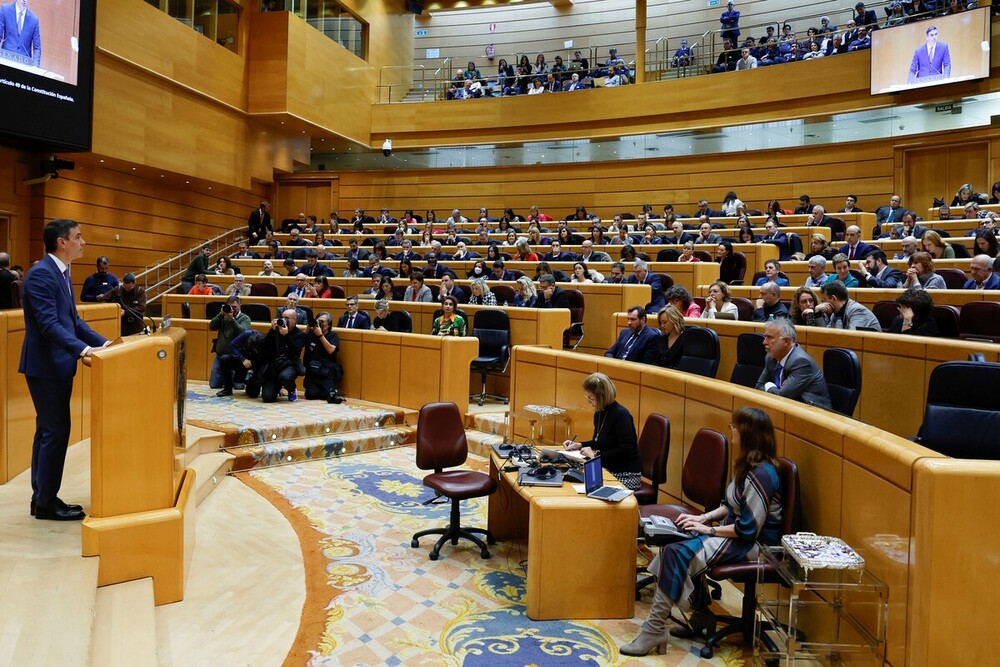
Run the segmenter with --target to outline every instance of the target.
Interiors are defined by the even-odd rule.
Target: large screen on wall
[[[899,92],[905,90],[989,77],[989,7],[984,7],[945,16],[936,17],[886,29],[875,30],[872,35],[871,58],[871,94]]]
[[[91,145],[96,0],[0,0],[0,110],[0,142],[34,150],[89,150]]]

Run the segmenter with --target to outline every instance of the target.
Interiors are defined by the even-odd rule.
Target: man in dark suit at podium
[[[70,275],[70,263],[83,255],[84,242],[79,223],[69,219],[56,219],[46,225],[42,234],[47,255],[28,272],[23,285],[23,302],[25,329],[19,372],[24,374],[36,413],[36,429],[32,449],[31,478],[32,487],[31,512],[37,519],[62,520],[79,520],[84,518],[83,507],[66,503],[58,498],[71,428],[70,403],[78,359],[91,356],[92,349],[108,345],[108,341],[88,326],[77,314]]]
[[[41,51],[41,35],[37,16],[27,8],[27,0],[16,0],[0,6],[0,49],[21,56],[30,61],[33,66],[40,67]]]

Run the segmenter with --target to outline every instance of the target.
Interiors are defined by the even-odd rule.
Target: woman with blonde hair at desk
[[[619,649],[623,655],[642,656],[657,647],[663,653],[670,638],[667,623],[674,605],[686,610],[697,578],[710,568],[720,564],[741,562],[756,558],[759,544],[776,545],[780,538],[782,510],[781,485],[777,465],[774,428],[768,414],[757,408],[743,407],[733,413],[730,426],[732,444],[738,447],[739,453],[734,464],[734,472],[721,506],[700,515],[680,514],[676,522],[681,529],[699,533],[694,537],[663,546],[648,568],[657,575],[657,585],[649,614],[635,640]]]
[[[602,373],[593,373],[583,380],[583,389],[587,402],[595,409],[593,439],[582,442],[567,440],[562,444],[566,450],[578,450],[585,456],[591,458],[600,453],[603,470],[609,471],[626,489],[637,490],[641,483],[641,464],[638,451],[636,432],[632,416],[628,410],[616,401],[616,388],[610,378]]]

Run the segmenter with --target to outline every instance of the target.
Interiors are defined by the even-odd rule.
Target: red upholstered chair
[[[461,538],[471,540],[481,549],[481,558],[486,559],[492,557],[486,545],[476,534],[485,535],[488,544],[495,544],[495,539],[487,529],[462,527],[460,519],[460,500],[488,496],[497,490],[497,481],[487,474],[465,470],[443,470],[447,468],[463,465],[467,458],[468,448],[463,418],[455,403],[431,403],[423,406],[419,412],[416,442],[416,462],[418,469],[435,471],[423,478],[424,485],[435,491],[436,495],[428,504],[442,497],[451,500],[450,524],[445,528],[427,529],[414,534],[411,541],[411,548],[419,547],[419,538],[428,535],[442,535],[429,554],[430,560],[437,560],[442,546],[449,540],[456,546]]]
[[[966,303],[961,307],[960,316],[960,339],[987,341],[1000,343],[1000,303],[993,301],[983,301]]]
[[[563,335],[563,349],[575,350],[583,340],[584,334],[584,323],[585,301],[583,293],[577,289],[565,289],[564,291],[568,297],[571,320],[570,327],[564,330]]]
[[[734,305],[736,305],[738,312],[738,319],[741,321],[751,321],[754,308],[754,304],[751,300],[744,297],[732,297],[731,300]]]
[[[940,304],[934,304],[933,309],[933,315],[937,324],[939,332],[939,336],[943,338],[958,338],[960,329],[960,311],[958,307],[952,305]]]
[[[753,634],[757,600],[756,587],[758,582],[781,584],[783,580],[772,565],[761,563],[754,559],[741,563],[720,565],[708,570],[707,575],[710,579],[718,581],[727,579],[744,587],[741,617],[722,617],[730,622],[707,638],[705,645],[701,650],[701,657],[708,659],[713,657],[714,647],[721,639],[732,634],[741,633],[745,643],[749,643]],[[780,465],[778,472],[781,479],[782,515],[781,535],[797,533],[801,527],[801,513],[798,469],[796,464],[789,459],[782,457],[778,459]]]
[[[888,330],[895,318],[899,313],[898,306],[894,300],[880,300],[873,305],[872,310],[878,321],[884,332]]]
[[[260,282],[250,284],[250,296],[257,296],[276,297],[278,296],[278,292],[276,284],[272,282]]]
[[[650,481],[642,480],[640,488],[633,493],[639,505],[647,505],[654,504],[658,498],[659,486],[666,481],[666,466],[670,444],[670,422],[668,418],[658,413],[651,413],[647,417],[638,440],[638,448],[641,461],[643,477]]]

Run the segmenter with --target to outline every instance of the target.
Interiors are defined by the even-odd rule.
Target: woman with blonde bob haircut
[[[780,539],[782,523],[782,492],[777,460],[774,427],[767,413],[757,408],[743,407],[735,411],[729,425],[732,443],[738,450],[732,478],[721,505],[700,515],[679,514],[676,522],[682,529],[695,532],[697,536],[665,545],[647,568],[657,576],[657,586],[648,616],[635,640],[619,649],[623,655],[642,656],[657,648],[663,653],[669,641],[668,622],[674,605],[686,611],[696,580],[712,566],[756,560],[759,544],[776,545]]]
[[[637,490],[641,483],[641,465],[634,422],[629,410],[616,401],[617,392],[614,384],[608,376],[600,372],[589,375],[584,381],[582,387],[587,401],[594,409],[594,438],[585,442],[564,441],[563,445],[566,450],[577,450],[590,459],[600,454],[603,469],[609,471],[626,489]]]

